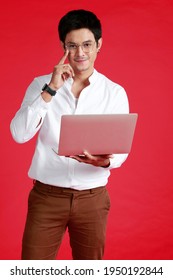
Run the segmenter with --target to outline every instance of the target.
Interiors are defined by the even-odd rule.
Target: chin
[[[77,71],[81,72],[89,70],[91,68],[88,66],[80,66],[82,67],[77,67]]]

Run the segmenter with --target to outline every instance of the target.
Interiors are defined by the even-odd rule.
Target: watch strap
[[[51,96],[55,96],[56,95],[56,91],[52,89],[46,84],[45,84],[42,89],[43,91],[47,91]]]

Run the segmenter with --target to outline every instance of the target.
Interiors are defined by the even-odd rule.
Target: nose
[[[77,48],[76,52],[79,54],[83,54],[84,52],[81,45],[80,44]]]

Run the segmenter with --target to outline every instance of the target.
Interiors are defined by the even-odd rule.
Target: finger
[[[114,157],[113,154],[106,154],[101,156],[104,156],[102,157],[109,158],[113,158]]]
[[[62,58],[60,59],[59,64],[64,64],[65,61],[68,55],[69,51],[70,50],[66,49],[64,54]]]
[[[67,70],[63,72],[62,73],[63,80],[65,80],[69,78],[69,77],[73,77],[74,75],[72,71],[71,70]]]
[[[76,156],[78,155],[74,156],[70,156],[70,158],[77,160],[79,162],[83,162],[83,158],[80,156]]]
[[[93,158],[95,157],[88,152],[89,151],[84,150],[83,152],[86,157],[91,160],[95,159]]]
[[[70,64],[63,64],[63,68],[62,68],[65,73],[66,71],[69,75],[73,76],[74,74],[73,68],[72,68]]]
[[[114,158],[114,155],[113,154],[109,154],[97,155],[91,155],[89,152],[85,151],[84,150],[84,154],[88,159],[92,160],[96,160],[96,158],[100,158],[105,159]]]

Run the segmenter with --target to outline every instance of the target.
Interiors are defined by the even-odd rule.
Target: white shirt
[[[11,122],[10,128],[14,140],[19,143],[23,143],[30,140],[38,131],[38,137],[33,159],[28,174],[30,178],[38,180],[46,184],[62,187],[72,188],[79,190],[88,189],[106,185],[110,174],[110,169],[118,167],[126,160],[128,154],[120,154],[114,155],[114,158],[110,160],[111,164],[108,168],[96,167],[89,164],[80,163],[74,159],[56,155],[53,149],[57,150],[58,144],[61,115],[66,114],[104,114],[129,113],[129,108],[128,99],[124,88],[108,79],[108,78],[95,70],[89,79],[90,84],[81,91],[77,104],[75,98],[71,90],[73,79],[69,78],[59,90],[49,103],[45,102],[41,95],[43,85],[50,82],[51,74],[35,78],[28,88],[21,106]]]

